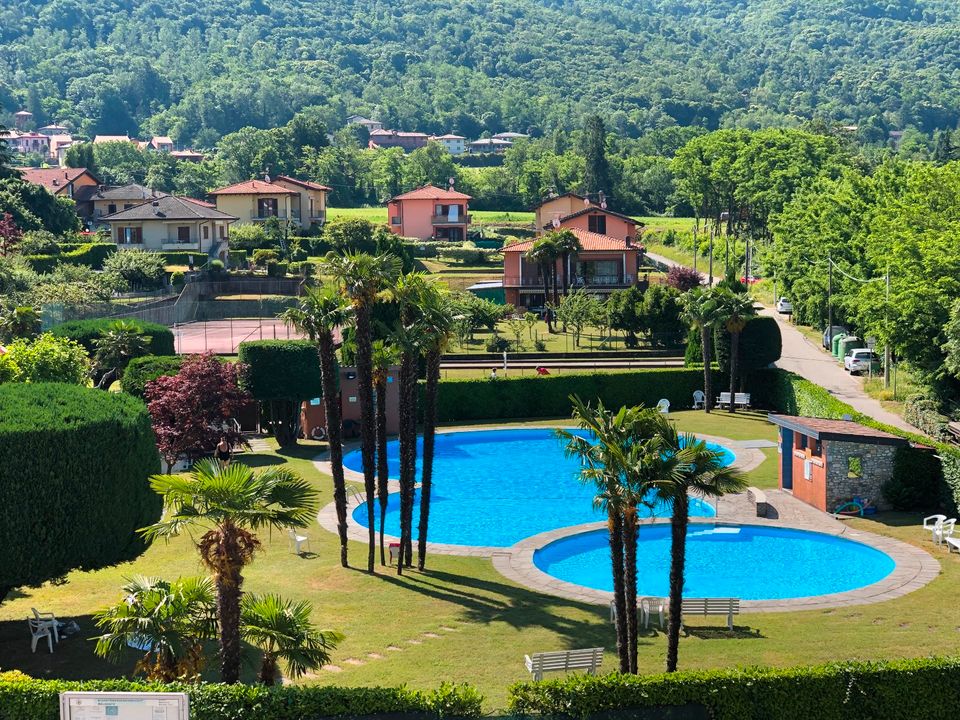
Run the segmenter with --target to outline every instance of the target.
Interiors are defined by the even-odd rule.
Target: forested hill
[[[663,124],[746,125],[788,124],[812,117],[858,124],[882,138],[888,130],[913,125],[924,131],[956,126],[960,116],[960,3],[952,0],[338,0],[3,0],[0,7],[0,118],[25,103],[40,122],[69,120],[85,133],[171,134],[178,142],[211,146],[219,136],[247,125],[266,127],[284,124],[298,108],[319,105],[329,126],[336,127],[352,112],[374,115],[391,127],[477,136],[484,131],[543,131],[572,126],[588,111],[600,110],[614,130],[633,135]]]

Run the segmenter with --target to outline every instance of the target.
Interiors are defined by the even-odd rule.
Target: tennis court
[[[283,339],[301,339],[307,336],[287,326],[277,318],[238,318],[193,322],[180,324],[170,328],[174,334],[176,352],[180,354],[197,354],[207,352],[226,355],[235,354],[240,343],[245,341]]]

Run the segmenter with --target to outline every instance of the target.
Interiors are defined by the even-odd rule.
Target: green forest
[[[245,127],[270,128],[285,125],[299,109],[315,108],[328,128],[339,128],[352,112],[375,116],[391,128],[438,133],[451,131],[469,137],[506,130],[543,134],[579,126],[588,113],[601,113],[611,130],[628,138],[669,126],[738,127],[792,126],[813,119],[858,125],[862,142],[885,141],[888,131],[913,127],[928,135],[938,128],[955,128],[960,117],[960,6],[950,0],[524,0],[466,3],[455,0],[351,0],[317,3],[308,0],[156,1],[5,0],[0,6],[0,119],[25,106],[39,122],[67,122],[83,134],[171,135],[178,144],[210,148],[224,135]]]

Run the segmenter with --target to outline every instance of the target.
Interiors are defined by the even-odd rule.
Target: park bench
[[[590,648],[538,653],[525,656],[525,667],[533,676],[534,681],[542,681],[544,672],[553,671],[586,670],[588,674],[595,674],[602,661],[604,648]]]
[[[750,393],[735,393],[733,397],[734,405],[744,408],[749,408],[751,404],[751,397]],[[717,407],[729,406],[731,401],[731,393],[722,391],[716,400]]]
[[[682,598],[682,615],[726,616],[728,629],[733,631],[733,616],[740,613],[740,598]]]
[[[756,517],[767,517],[769,509],[769,507],[766,495],[762,490],[754,487],[747,487],[747,495],[751,502],[755,504],[756,512]]]

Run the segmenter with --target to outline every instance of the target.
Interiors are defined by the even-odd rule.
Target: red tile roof
[[[400,200],[429,199],[430,200],[471,200],[472,196],[459,192],[442,189],[432,185],[426,185],[412,191],[393,197],[389,202]]]
[[[268,183],[262,180],[250,180],[215,190],[208,194],[215,196],[218,195],[248,195],[271,194],[297,194],[292,190],[272,183]]]
[[[217,205],[205,201],[193,198],[185,197],[180,198],[189,202],[194,203],[202,207],[215,209]]]
[[[590,213],[600,213],[613,216],[621,219],[634,226],[640,226],[644,225],[632,218],[632,217],[592,204],[560,218],[558,222],[562,222]]]
[[[642,249],[633,242],[629,245],[623,240],[607,235],[600,234],[576,228],[568,228],[578,239],[583,251],[613,251],[636,250]],[[531,249],[536,239],[513,244],[503,248],[503,252],[525,252]]]
[[[318,183],[302,180],[288,176],[283,175],[279,175],[274,179],[278,181],[283,181],[309,189],[324,191],[331,191],[332,188]]]
[[[89,174],[94,181],[99,182],[86,168],[18,168],[22,173],[23,179],[31,183],[43,186],[54,195],[60,192],[70,183],[75,181],[85,174]]]
[[[817,439],[830,439],[854,442],[858,441],[886,444],[909,444],[906,439],[896,435],[866,426],[851,420],[841,420],[810,417],[770,414],[767,419],[776,425],[801,432]]]

